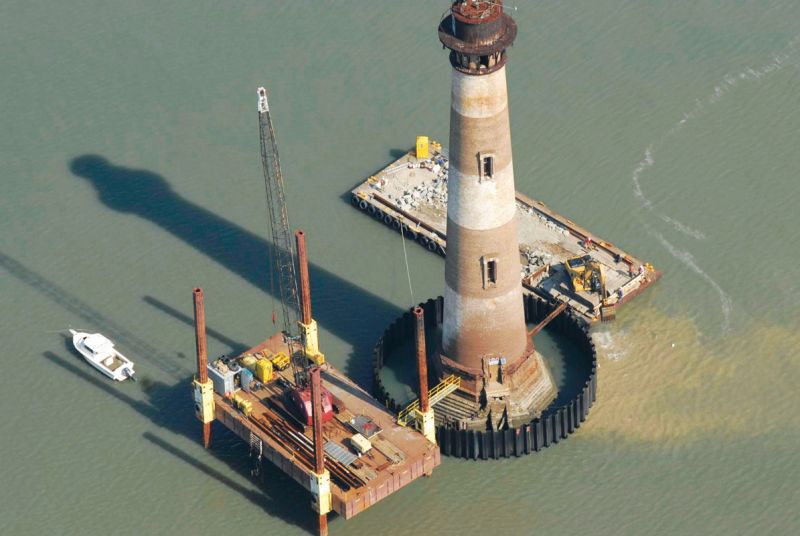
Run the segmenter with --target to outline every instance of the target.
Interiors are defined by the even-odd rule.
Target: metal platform
[[[661,274],[648,263],[596,236],[567,218],[556,213],[542,202],[517,192],[518,233],[520,248],[520,273],[524,289],[548,299],[563,302],[591,322],[600,320],[600,295],[572,290],[563,264],[566,259],[577,256],[589,255],[604,267],[608,296],[607,303],[612,307],[624,304],[657,280]],[[412,149],[350,191],[352,205],[397,231],[403,230],[406,236],[432,252],[445,256],[447,251],[446,232],[447,210],[447,173],[449,165],[447,150],[434,142],[430,158],[419,160]]]
[[[346,519],[353,517],[418,478],[430,474],[440,462],[439,448],[414,430],[397,425],[393,414],[371,396],[334,367],[327,363],[323,367],[322,382],[333,396],[340,413],[323,425],[326,457],[325,464],[331,475],[332,509]],[[239,390],[235,394],[251,402],[252,410],[247,416],[234,407],[229,399],[214,393],[215,418],[249,444],[251,448],[270,461],[306,489],[310,491],[314,460],[311,428],[303,425],[294,415],[287,402],[285,386],[291,382],[291,368],[277,373],[282,380],[276,379],[248,393]],[[350,423],[352,416],[360,416],[363,422],[376,425],[371,435],[374,448],[359,458],[346,447],[355,432]],[[255,354],[266,349],[273,353],[288,351],[280,333],[241,354]]]
[[[324,451],[327,455],[345,465],[346,466],[351,466],[358,458],[358,456],[354,454],[338,443],[327,441],[324,447]]]

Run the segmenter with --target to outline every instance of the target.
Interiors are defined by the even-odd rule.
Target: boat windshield
[[[108,355],[113,353],[113,344],[111,341],[99,334],[92,334],[84,339],[84,345],[96,355]]]

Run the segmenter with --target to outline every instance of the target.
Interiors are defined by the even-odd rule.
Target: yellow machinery
[[[193,381],[194,387],[194,394],[196,415],[204,424],[212,422],[214,419],[215,410],[214,412],[213,383],[211,379],[201,382],[198,378]]]
[[[257,358],[251,354],[246,354],[241,358],[240,362],[242,366],[243,366],[251,372],[255,372],[255,367],[257,362]]]
[[[567,271],[572,289],[576,292],[582,291],[599,294],[600,298],[600,317],[602,321],[614,320],[615,314],[614,305],[609,304],[607,295],[604,270],[601,264],[589,255],[567,259],[564,264]]]
[[[422,160],[429,158],[429,140],[428,136],[417,136],[416,141],[416,155],[417,159]]]
[[[325,355],[319,351],[317,322],[312,318],[308,324],[298,321],[298,325],[301,332],[301,337],[305,345],[305,352],[308,359],[317,365],[321,365],[325,363]]]
[[[263,383],[267,383],[273,380],[273,364],[270,360],[262,358],[257,360],[255,366],[254,375],[257,380]]]
[[[290,362],[289,358],[284,352],[279,352],[273,355],[270,359],[274,369],[281,371],[285,370],[289,366]]]
[[[600,294],[604,306],[606,302],[605,275],[601,264],[588,255],[567,259],[564,264],[570,279],[571,285],[574,291],[578,292],[582,291]]]
[[[233,393],[232,399],[233,405],[243,413],[243,415],[248,416],[252,413],[252,402],[244,397],[238,393]]]

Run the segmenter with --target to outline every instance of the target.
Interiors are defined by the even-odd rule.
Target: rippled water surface
[[[4,345],[0,378],[0,534],[303,534],[312,529],[308,495],[275,469],[268,469],[264,485],[250,480],[246,448],[216,427],[213,450],[203,451],[188,396],[194,351],[190,288],[204,286],[212,356],[260,342],[272,330],[266,218],[258,148],[255,87],[269,86],[293,225],[308,231],[315,313],[328,359],[365,385],[370,377],[369,351],[386,324],[411,303],[400,237],[352,210],[343,194],[423,133],[447,142],[449,114],[449,67],[434,30],[447,2],[98,2],[7,2],[0,6],[0,297],[0,335]],[[657,266],[665,278],[595,334],[600,351],[599,401],[577,436],[537,456],[488,464],[445,459],[439,471],[350,521],[332,520],[334,534],[795,534],[800,532],[800,454],[799,260],[800,4],[787,0],[736,2],[579,0],[570,2],[519,2],[514,15],[521,29],[508,68],[517,188]],[[136,361],[141,382],[114,386],[84,365],[57,331],[70,326],[103,331]],[[415,302],[442,293],[443,260],[412,244],[407,249]]]

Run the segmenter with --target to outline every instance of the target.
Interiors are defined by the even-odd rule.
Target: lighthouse
[[[517,23],[504,11],[502,0],[485,1],[467,0],[453,2],[450,11],[439,23],[439,39],[449,53],[452,76],[447,222],[447,242],[442,339],[437,367],[441,375],[455,374],[461,378],[461,394],[491,415],[495,426],[503,419],[526,418],[537,414],[554,399],[556,391],[552,377],[528,334],[525,318],[521,280],[514,177],[506,75],[507,51],[516,37]]]

